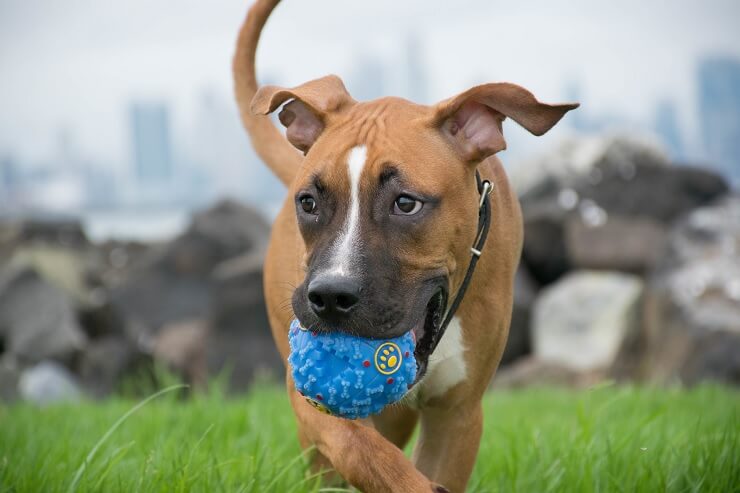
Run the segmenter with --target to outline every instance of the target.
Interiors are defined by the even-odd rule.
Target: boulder
[[[563,140],[559,145],[545,154],[536,157],[516,168],[510,174],[512,183],[520,198],[528,202],[555,195],[561,190],[573,187],[584,182],[597,183],[602,180],[604,168],[615,170],[623,179],[628,180],[635,176],[637,166],[664,167],[670,165],[669,158],[662,148],[653,141],[632,135],[612,134],[611,135],[581,136]]]
[[[167,323],[200,318],[209,316],[213,300],[211,275],[214,268],[222,262],[249,252],[262,252],[269,234],[269,227],[254,210],[232,201],[224,201],[206,211],[196,214],[187,230],[171,242],[149,252],[123,282],[112,290],[111,300],[116,309],[123,313],[138,326],[149,333],[155,332]]]
[[[96,268],[91,277],[92,283],[99,286],[104,286],[109,289],[117,286],[127,280],[130,273],[135,272],[150,258],[150,252],[157,246],[138,242],[110,240],[96,246],[95,253],[97,257]]]
[[[707,169],[668,165],[668,160],[650,145],[628,139],[612,137],[601,139],[601,145],[594,145],[591,138],[582,146],[589,151],[576,152],[580,146],[572,146],[575,150],[546,156],[542,161],[552,160],[550,165],[535,165],[544,175],[538,182],[522,188],[520,197],[524,219],[525,239],[522,258],[537,282],[545,284],[551,283],[570,270],[604,268],[622,271],[643,273],[650,269],[655,261],[655,251],[659,251],[665,239],[665,233],[672,222],[684,214],[727,193],[728,185],[722,177]]]
[[[622,173],[618,164],[603,162],[594,169],[600,170],[600,178],[598,182],[587,179],[579,182],[574,188],[581,201],[591,199],[609,215],[632,216],[646,217],[662,223],[668,223],[700,205],[708,203],[729,192],[729,185],[721,176],[708,169],[685,166],[657,166],[635,163],[634,172],[627,176]]]
[[[542,361],[559,363],[573,369],[582,370],[605,368],[611,365],[625,337],[638,330],[641,310],[642,281],[636,276],[614,272],[578,271],[569,274],[551,286],[544,289],[534,304],[532,330],[533,354]]]
[[[263,273],[263,257],[261,252],[253,252],[223,262],[216,267],[211,278],[214,286],[214,300],[212,314],[214,326],[225,329],[237,329],[247,324],[253,327],[268,327],[262,283]]]
[[[162,258],[163,266],[170,271],[182,275],[194,275],[207,276],[215,266],[225,260],[239,256],[248,252],[263,251],[269,236],[269,226],[255,210],[234,201],[227,200],[219,203],[206,211],[195,214],[187,231],[172,242],[166,249]]]
[[[21,233],[21,225],[16,221],[11,221],[0,217],[0,265],[5,264],[20,243]]]
[[[34,271],[47,282],[63,291],[71,301],[77,313],[79,322],[88,336],[94,338],[104,335],[119,334],[123,333],[123,320],[113,308],[108,297],[106,286],[98,277],[103,268],[99,251],[91,247],[81,251],[57,245],[39,244],[20,245],[6,264],[6,268],[18,270],[29,269]]]
[[[229,389],[234,392],[245,392],[257,377],[265,377],[280,380],[280,376],[284,371],[284,363],[280,357],[272,338],[266,335],[251,335],[248,325],[240,330],[221,330],[209,337],[207,351],[208,367],[211,375],[218,375],[226,371],[229,377]]]
[[[577,370],[568,365],[552,361],[544,361],[532,356],[519,359],[508,366],[498,370],[492,384],[495,389],[517,389],[529,387],[562,387],[582,389],[592,387],[605,379],[606,373],[604,369]]]
[[[77,248],[89,246],[90,242],[85,233],[82,224],[78,219],[61,217],[37,217],[28,219],[23,221],[21,227],[21,241],[24,243],[45,243]]]
[[[5,268],[20,270],[30,269],[38,273],[41,278],[60,289],[67,294],[71,301],[78,305],[83,305],[93,301],[94,295],[89,288],[86,281],[87,259],[80,251],[70,248],[56,245],[36,244],[18,246]]]
[[[125,318],[127,334],[132,340],[140,340],[151,336],[167,323],[206,316],[209,312],[211,301],[211,286],[207,278],[196,276],[185,276],[174,273],[164,268],[158,260],[153,260],[147,267],[132,273],[127,281],[111,291],[111,301],[113,308]]]
[[[69,362],[83,347],[86,341],[85,335],[78,323],[72,302],[62,290],[45,280],[32,268],[7,269],[0,277],[0,336],[6,351],[18,359],[21,364],[35,363],[48,359]]]
[[[163,364],[176,373],[188,384],[193,388],[202,389],[206,387],[208,378],[207,357],[208,338],[209,330],[207,323],[203,320],[190,320],[167,324],[157,333],[152,350],[152,354],[156,362]]]
[[[188,229],[173,241],[148,251],[122,282],[112,290],[111,301],[116,310],[126,316],[126,332],[133,340],[145,342],[155,357],[185,376],[193,385],[202,385],[206,380],[204,367],[211,376],[228,369],[230,375],[230,385],[233,390],[245,390],[256,373],[265,369],[282,371],[282,363],[272,341],[264,303],[262,280],[262,266],[265,246],[269,235],[269,226],[254,210],[228,200],[195,215]]]
[[[106,335],[90,341],[81,354],[76,366],[76,371],[83,386],[90,395],[101,398],[121,389],[121,384],[126,377],[143,378],[151,371],[151,361],[139,348],[135,343],[120,335]]]
[[[569,212],[560,207],[555,201],[542,201],[537,204],[522,204],[524,215],[524,241],[522,253],[522,263],[532,275],[535,281],[541,285],[552,283],[572,268],[565,241],[565,235],[563,225]]]
[[[644,272],[657,262],[666,240],[667,226],[653,219],[634,216],[626,216],[612,215],[602,223],[592,226],[579,215],[566,218],[564,225],[565,248],[567,252],[568,264],[582,269],[601,270],[615,270],[640,274]]]
[[[114,308],[108,296],[108,292],[103,288],[97,288],[94,292],[94,300],[84,305],[78,307],[78,319],[80,324],[89,339],[94,339],[115,336],[123,336],[126,332],[126,327],[124,315]]]
[[[18,389],[18,385],[20,374],[20,370],[13,356],[7,355],[0,356],[0,402],[11,402],[15,400],[19,397]]]
[[[626,366],[632,369],[632,376],[663,383],[677,381],[690,384],[709,379],[740,384],[740,195],[731,195],[709,206],[697,209],[678,222],[670,233],[666,247],[661,253],[661,261],[649,275],[645,308],[645,331],[641,335],[641,354],[632,357],[637,363]]]
[[[263,374],[280,375],[284,370],[284,364],[275,346],[269,325],[262,286],[262,255],[247,254],[222,263],[214,272],[213,280],[215,284],[214,301],[212,312],[212,330],[209,334],[208,345],[208,364],[210,373],[217,374],[227,368],[230,373],[230,385],[232,390],[239,391],[246,390],[256,375]]]
[[[536,285],[525,268],[520,267],[515,275],[514,292],[514,300],[511,324],[507,342],[500,364],[505,365],[509,364],[524,356],[528,355],[531,351],[530,323],[531,319],[531,311],[532,305],[536,296],[537,289]]]
[[[77,401],[83,396],[82,392],[74,376],[64,367],[52,361],[44,361],[23,371],[19,380],[19,390],[22,398],[36,404],[43,405],[63,401]]]

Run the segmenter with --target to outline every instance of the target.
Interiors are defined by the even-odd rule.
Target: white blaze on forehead
[[[348,158],[347,163],[350,186],[350,204],[343,228],[335,243],[333,253],[333,265],[331,270],[340,275],[347,275],[351,268],[352,261],[359,244],[359,219],[360,211],[359,182],[367,157],[367,150],[365,146],[358,146],[351,149]]]

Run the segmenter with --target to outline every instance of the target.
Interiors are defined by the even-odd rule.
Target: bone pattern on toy
[[[415,346],[413,335],[409,332],[397,338],[385,340],[366,339],[341,333],[319,333],[306,330],[294,319],[289,330],[290,353],[288,360],[297,391],[305,397],[312,406],[325,413],[348,419],[359,419],[378,413],[388,405],[398,401],[406,394],[413,383],[416,375]]]

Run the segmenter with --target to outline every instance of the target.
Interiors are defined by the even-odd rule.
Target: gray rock
[[[62,401],[78,401],[82,396],[82,392],[75,378],[65,367],[50,361],[44,361],[22,372],[19,381],[19,391],[23,399],[41,405],[49,404]]]
[[[0,265],[5,264],[12,255],[15,250],[20,243],[21,237],[21,226],[18,221],[13,221],[0,217]]]
[[[532,332],[533,354],[542,361],[558,363],[579,370],[605,368],[611,365],[625,337],[629,334],[638,330],[643,282],[636,276],[613,272],[579,271],[568,275],[553,285],[543,290],[534,305]]]
[[[281,359],[272,338],[262,335],[251,336],[249,324],[245,325],[240,331],[223,330],[209,338],[207,350],[208,367],[211,375],[218,375],[227,370],[229,377],[229,389],[234,392],[245,392],[257,377],[267,377],[280,380],[280,376],[284,371],[284,363]]]
[[[61,217],[39,217],[24,220],[21,227],[21,241],[24,243],[45,243],[78,248],[88,246],[90,243],[84,231],[81,223],[78,219]]]
[[[269,234],[269,226],[255,210],[236,202],[227,200],[219,203],[206,211],[195,214],[188,230],[169,245],[163,258],[164,267],[173,272],[183,275],[208,275],[216,265],[226,260],[246,253],[264,250]]]
[[[126,332],[125,317],[112,304],[109,298],[108,293],[103,287],[96,290],[96,301],[78,307],[78,319],[83,330],[90,339],[95,339],[109,337],[122,337]]]
[[[213,273],[212,280],[214,287],[214,300],[212,310],[213,325],[225,330],[238,330],[247,324],[252,327],[268,327],[262,283],[263,273],[263,257],[261,252],[253,252],[225,261],[217,266]]]
[[[644,272],[650,268],[655,259],[651,253],[663,242],[665,229],[680,216],[727,193],[728,185],[722,177],[706,169],[683,166],[669,166],[667,160],[651,146],[627,139],[606,138],[587,152],[556,153],[544,157],[542,161],[553,160],[550,166],[540,165],[545,175],[539,182],[523,188],[520,196],[524,218],[525,240],[522,259],[540,285],[551,283],[570,270],[606,267],[625,272]],[[636,238],[646,241],[643,249]]]
[[[165,325],[158,333],[154,342],[152,353],[156,361],[165,365],[172,371],[176,372],[183,380],[193,388],[198,388],[202,389],[206,387],[208,377],[207,358],[207,353],[209,329],[206,320],[190,320]]]
[[[541,360],[535,357],[529,356],[520,359],[508,366],[498,370],[492,384],[495,389],[516,389],[530,387],[551,386],[583,389],[594,386],[605,379],[606,373],[604,369],[578,370],[562,363]]]
[[[11,402],[17,399],[19,395],[18,390],[18,383],[20,375],[20,370],[15,359],[11,356],[7,354],[0,356],[0,402]]]
[[[719,175],[707,169],[684,166],[656,166],[635,164],[635,173],[625,177],[616,163],[605,162],[594,168],[602,171],[600,180],[596,182],[587,180],[582,181],[574,188],[581,202],[590,199],[609,215],[636,216],[647,218],[664,223],[669,223],[691,210],[709,202],[727,193],[729,189],[727,182]]]
[[[139,349],[137,345],[121,335],[107,335],[90,341],[80,356],[76,369],[83,386],[89,394],[95,397],[104,397],[120,389],[125,377],[143,378],[152,373],[151,359]]]
[[[550,283],[556,280],[572,268],[565,240],[564,224],[568,215],[555,201],[543,201],[536,204],[529,204],[522,202],[524,217],[524,241],[522,255],[522,263],[532,275],[536,282],[542,285]]]
[[[6,270],[0,278],[0,338],[4,340],[5,349],[23,364],[35,363],[47,359],[69,362],[84,346],[86,338],[78,323],[72,302],[62,290],[41,278],[35,270],[28,268]]]
[[[661,262],[650,275],[646,300],[645,332],[641,335],[643,352],[637,357],[632,357],[640,363],[632,365],[633,376],[659,382],[681,381],[690,384],[707,379],[719,380],[736,384],[740,384],[740,195],[729,196],[713,205],[697,209],[677,224],[670,234],[667,247],[661,252]]]
[[[569,188],[586,180],[595,184],[601,180],[603,171],[596,168],[607,166],[617,171],[622,178],[629,179],[635,176],[637,166],[661,167],[670,165],[669,159],[663,149],[653,141],[627,135],[614,134],[601,136],[577,137],[564,140],[556,147],[545,154],[534,158],[525,164],[514,169],[510,174],[512,183],[519,196],[525,201],[530,201],[556,194],[562,189]]]
[[[93,248],[78,250],[57,245],[39,244],[23,244],[16,249],[6,265],[8,269],[19,271],[26,269],[34,271],[46,282],[62,290],[73,305],[78,315],[78,319],[86,334],[93,338],[104,335],[119,334],[123,333],[123,322],[109,302],[106,287],[98,277],[102,267],[100,251]]]
[[[600,225],[590,225],[579,216],[567,218],[564,225],[565,246],[569,264],[581,269],[617,270],[641,274],[656,264],[666,241],[667,227],[663,224],[652,219],[635,216],[624,216],[612,215]]]
[[[34,271],[47,282],[61,289],[76,304],[82,305],[91,301],[92,295],[86,283],[85,276],[87,267],[84,255],[79,251],[70,248],[51,245],[38,244],[34,245],[23,245],[16,249],[5,268],[18,270],[29,269]]]
[[[514,291],[514,301],[511,324],[506,346],[500,364],[505,365],[509,364],[524,356],[528,355],[531,351],[531,342],[530,331],[531,313],[532,305],[536,296],[537,287],[525,268],[520,267],[517,271],[515,278]]]
[[[282,363],[272,341],[265,308],[262,281],[262,266],[265,246],[269,235],[269,227],[257,213],[248,207],[228,201],[195,215],[189,229],[173,241],[145,254],[148,258],[140,259],[125,280],[112,290],[112,305],[127,318],[127,335],[134,340],[147,342],[156,357],[164,361],[194,384],[200,385],[204,382],[203,367],[207,368],[208,375],[216,375],[226,369],[230,372],[232,390],[245,390],[256,373],[265,369],[282,371]],[[207,330],[193,330],[193,320],[200,320]]]
[[[204,212],[196,214],[188,230],[171,242],[148,253],[124,281],[112,291],[111,298],[114,307],[149,333],[155,332],[167,323],[207,317],[211,314],[213,284],[211,278],[213,270],[224,261],[251,252],[262,252],[269,234],[269,226],[254,210],[231,201],[225,201]],[[135,338],[141,334],[132,334]]]
[[[262,256],[255,254],[248,254],[225,262],[214,271],[215,292],[212,313],[212,330],[209,334],[208,345],[208,361],[209,371],[213,374],[217,374],[227,368],[230,372],[230,385],[232,390],[239,391],[246,390],[256,375],[264,373],[279,375],[284,371],[284,364],[275,346],[269,325],[262,288]]]

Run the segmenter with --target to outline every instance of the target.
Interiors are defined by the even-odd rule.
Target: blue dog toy
[[[363,338],[340,333],[327,334],[307,331],[295,318],[290,326],[289,337],[291,352],[288,359],[297,391],[305,397],[309,403],[322,412],[348,419],[356,419],[379,413],[384,407],[401,399],[413,383],[416,375],[416,362],[414,356],[415,341],[410,331],[395,339],[383,340]]]

